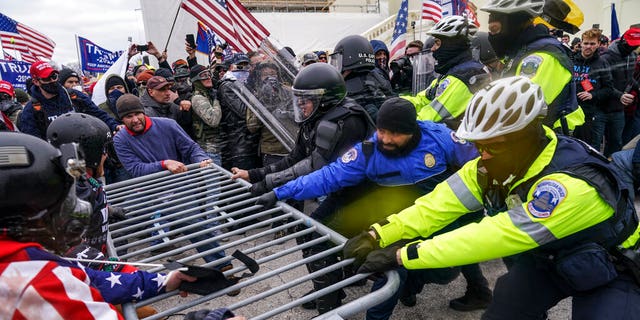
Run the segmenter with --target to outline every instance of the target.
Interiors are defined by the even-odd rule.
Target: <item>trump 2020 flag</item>
[[[408,18],[408,0],[403,0],[397,15],[393,34],[391,44],[390,56],[389,60],[391,61],[400,57],[404,55],[404,51],[406,44],[406,37]]]
[[[93,42],[83,37],[77,36],[79,53],[81,58],[81,69],[84,71],[103,73],[109,69],[118,58],[120,54],[117,52],[113,52],[105,49],[97,45]]]

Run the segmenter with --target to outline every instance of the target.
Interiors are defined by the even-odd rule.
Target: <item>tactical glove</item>
[[[277,200],[278,200],[274,191],[270,191],[270,192],[264,194],[257,199],[256,204],[264,206],[266,208],[272,207],[276,204]]]
[[[402,246],[392,245],[383,249],[373,251],[369,253],[364,262],[357,271],[359,273],[369,273],[382,272],[393,269],[397,268],[399,266],[397,260],[396,253],[397,255],[397,250]]]
[[[264,194],[270,190],[267,190],[266,184],[264,180],[252,184],[249,190],[252,196],[256,197]]]
[[[375,250],[380,249],[378,242],[366,231],[362,231],[360,234],[348,240],[345,244],[343,248],[343,254],[345,258],[355,258],[354,269],[359,268],[365,260],[369,253]]]

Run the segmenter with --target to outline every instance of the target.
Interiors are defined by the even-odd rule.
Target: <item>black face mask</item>
[[[1,101],[0,102],[0,111],[1,111],[5,112],[9,110],[12,105],[13,107],[13,103],[14,104],[12,100],[3,100]]]
[[[501,33],[496,34],[488,34],[488,40],[495,52],[497,57],[502,58],[505,56],[509,48],[509,42],[513,40],[509,34]]]
[[[40,86],[41,89],[50,94],[58,94],[60,86],[60,84],[56,81],[49,83],[41,83]]]
[[[437,61],[435,68],[436,72],[440,74],[444,74],[458,62],[456,58],[465,52],[469,50],[469,44],[467,39],[459,36],[454,38],[446,38],[441,40],[442,42],[441,46],[435,51],[433,52],[433,56]]]
[[[518,138],[513,139],[514,142],[509,144],[509,150],[499,155],[495,155],[490,159],[482,160],[482,163],[487,170],[489,176],[500,183],[504,182],[512,175],[517,179],[523,177],[530,165],[541,152],[548,142],[547,138],[543,136],[542,128],[533,128],[524,133]]]
[[[116,105],[116,103],[119,97],[123,95],[123,93],[119,90],[115,89],[117,90],[113,90],[108,96],[109,105],[115,107]]]

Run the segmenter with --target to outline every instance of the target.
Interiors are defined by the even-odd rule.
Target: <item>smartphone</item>
[[[140,52],[147,51],[148,49],[148,45],[144,44],[146,45],[136,45],[137,51]]]
[[[187,34],[185,40],[186,42],[190,47],[195,49],[196,48],[195,37],[194,39],[194,34]]]

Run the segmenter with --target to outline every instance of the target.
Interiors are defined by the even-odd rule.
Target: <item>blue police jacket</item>
[[[404,156],[390,156],[382,154],[378,149],[377,132],[372,137],[373,151],[370,155],[364,155],[360,142],[335,161],[307,175],[299,177],[273,190],[279,200],[293,199],[300,200],[309,199],[329,194],[343,188],[356,185],[367,179],[383,186],[397,186],[418,184],[442,173],[449,169],[455,171],[468,161],[479,156],[473,144],[456,137],[453,131],[442,124],[429,121],[417,121],[421,132],[421,139],[419,143],[411,152]]]

